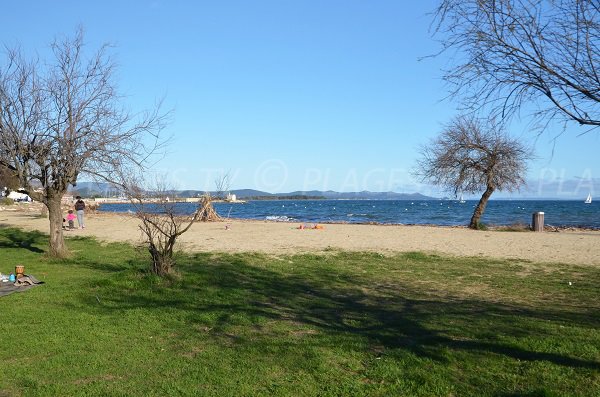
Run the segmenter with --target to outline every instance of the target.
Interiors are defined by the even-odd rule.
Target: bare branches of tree
[[[456,195],[461,192],[474,193],[484,191],[468,226],[475,229],[479,227],[480,220],[490,197],[495,190],[514,191],[524,184],[528,161],[533,155],[520,141],[510,138],[503,129],[492,120],[485,124],[476,118],[462,116],[455,119],[429,144],[421,148],[421,157],[418,162],[416,174],[420,179],[440,186]]]
[[[489,105],[497,117],[508,117],[524,109],[545,123],[551,120],[569,120],[594,128],[600,125],[600,7],[597,1],[577,0],[442,0],[435,13],[434,35],[439,37],[445,52],[460,60],[458,64],[446,73],[445,78],[451,85],[453,95],[460,96],[466,106],[476,110]]]
[[[52,59],[42,62],[35,59],[27,59],[19,49],[8,49],[5,65],[0,66],[0,164],[13,171],[18,177],[22,187],[29,191],[31,196],[47,205],[50,221],[50,254],[61,257],[67,254],[62,233],[61,199],[70,184],[75,185],[80,174],[87,174],[108,181],[128,168],[144,166],[151,155],[159,150],[164,141],[159,137],[168,115],[160,114],[160,104],[142,114],[133,114],[123,107],[123,98],[118,92],[115,82],[115,63],[108,53],[108,46],[104,45],[91,55],[86,54],[82,29],[72,38],[66,38],[52,42]]]
[[[216,221],[220,220],[212,205],[212,200],[209,194],[200,197],[194,211],[190,213],[189,207],[184,203],[173,200],[174,188],[169,188],[165,177],[160,177],[147,186],[142,186],[140,182],[144,178],[139,176],[135,178],[127,178],[128,182],[123,184],[125,194],[135,209],[135,216],[141,221],[139,226],[142,233],[144,246],[148,249],[151,257],[150,271],[156,275],[163,276],[172,273],[175,265],[174,253],[176,244],[179,237],[189,230],[196,221]]]
[[[6,167],[0,164],[0,190],[4,190],[5,187],[9,191],[11,191],[19,188],[19,181],[13,171]]]
[[[214,180],[215,186],[215,193],[216,199],[222,200],[226,199],[226,192],[228,192],[230,188],[231,180],[231,173],[227,172]]]
[[[190,215],[185,213],[181,204],[171,200],[173,189],[168,189],[164,179],[158,179],[149,190],[135,184],[127,184],[126,193],[135,209],[135,215],[140,221],[139,227],[142,233],[144,246],[148,249],[152,260],[150,270],[154,274],[164,276],[171,273],[175,264],[174,257],[174,249],[178,238],[188,230],[200,215],[199,209]]]

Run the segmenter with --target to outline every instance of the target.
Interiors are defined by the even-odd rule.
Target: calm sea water
[[[468,200],[464,203],[453,200],[406,201],[402,200],[287,200],[285,201],[252,201],[245,203],[214,203],[214,207],[222,217],[293,222],[319,223],[330,222],[404,224],[467,225],[478,201]],[[545,213],[545,224],[556,226],[576,226],[594,228],[600,228],[600,202],[585,204],[580,201],[491,200],[488,204],[482,219],[483,223],[490,225],[530,224],[533,212],[541,211]],[[133,209],[129,204],[102,204],[99,211],[116,212],[127,212]],[[196,206],[192,203],[177,203],[177,209],[182,213],[192,213]]]

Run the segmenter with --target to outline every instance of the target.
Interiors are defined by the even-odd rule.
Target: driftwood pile
[[[217,213],[214,208],[212,204],[212,198],[208,195],[204,195],[199,198],[198,208],[195,217],[195,221],[208,222],[221,221],[222,219]]]

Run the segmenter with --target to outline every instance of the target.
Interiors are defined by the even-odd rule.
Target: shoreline
[[[524,265],[529,261],[539,263],[558,263],[600,266],[600,230],[569,229],[547,232],[496,230],[478,231],[462,226],[387,225],[336,223],[319,223],[324,229],[298,229],[299,224],[315,224],[311,222],[282,222],[259,220],[225,219],[219,222],[196,223],[178,241],[179,249],[189,252],[219,252],[232,253],[259,252],[271,255],[306,253],[323,253],[337,250],[375,252],[386,255],[403,252],[420,252],[437,254],[514,260]],[[86,229],[65,232],[66,239],[72,236],[90,236],[106,242],[126,242],[139,245],[141,238],[137,219],[130,214],[103,212],[86,214]],[[18,227],[28,230],[38,230],[48,234],[48,219],[39,217],[39,209],[25,208],[21,210],[0,210],[0,223],[2,227]]]
[[[287,221],[271,219],[247,218],[241,218],[232,217],[228,218],[221,218],[224,223],[230,220],[238,222],[267,222],[287,224],[314,224],[333,225],[337,224],[346,225],[363,225],[386,226],[405,226],[410,227],[414,226],[450,228],[461,228],[468,229],[468,225],[447,225],[428,223],[391,223],[371,221],[367,222],[363,222],[359,221],[355,222],[336,220],[329,220],[316,222],[312,221],[305,221],[299,220]],[[545,223],[544,228],[546,232],[577,231],[600,231],[600,227],[576,225],[554,225]],[[531,231],[528,224],[520,223],[516,223],[509,225],[485,224],[486,230],[495,231]],[[127,216],[131,213],[112,211],[104,211],[97,209],[96,214],[114,214]]]
[[[395,225],[411,225],[457,227],[468,225],[473,210],[470,204],[459,204],[453,201],[438,205],[437,201],[433,202],[429,200],[419,202],[392,200],[367,200],[367,205],[353,199],[349,205],[335,204],[343,200],[318,200],[327,202],[320,205],[315,200],[311,206],[294,199],[292,204],[272,200],[267,203],[263,201],[249,202],[238,207],[231,204],[216,202],[214,208],[220,214],[242,219],[288,221],[301,223]],[[482,221],[486,229],[525,229],[532,223],[532,214],[542,211],[546,213],[544,222],[547,231],[582,229],[586,230],[600,230],[600,220],[597,216],[597,208],[575,202],[567,205],[565,200],[546,203],[541,202],[531,203],[497,200],[497,206],[489,208]],[[100,206],[99,212],[124,212],[132,208],[126,204],[116,205],[109,204]],[[195,207],[193,203],[181,203],[180,211],[192,213]]]

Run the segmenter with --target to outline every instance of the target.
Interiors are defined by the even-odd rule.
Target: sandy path
[[[237,220],[226,223],[197,223],[181,238],[182,248],[192,251],[235,252],[254,251],[276,254],[281,253],[314,252],[322,251],[330,248],[357,251],[398,252],[414,251],[437,252],[452,255],[523,259],[541,262],[558,262],[589,265],[600,265],[600,231],[570,231],[535,233],[531,232],[474,231],[463,228],[420,226],[401,226],[326,224],[323,230],[297,230],[298,224]],[[64,233],[67,235],[90,235],[105,241],[119,241],[140,242],[136,219],[126,215],[101,213],[86,216],[87,229]],[[38,211],[26,212],[5,210],[0,212],[0,224],[17,226],[31,230],[48,231],[48,221],[33,216]],[[224,228],[226,224],[230,225],[229,231]]]

